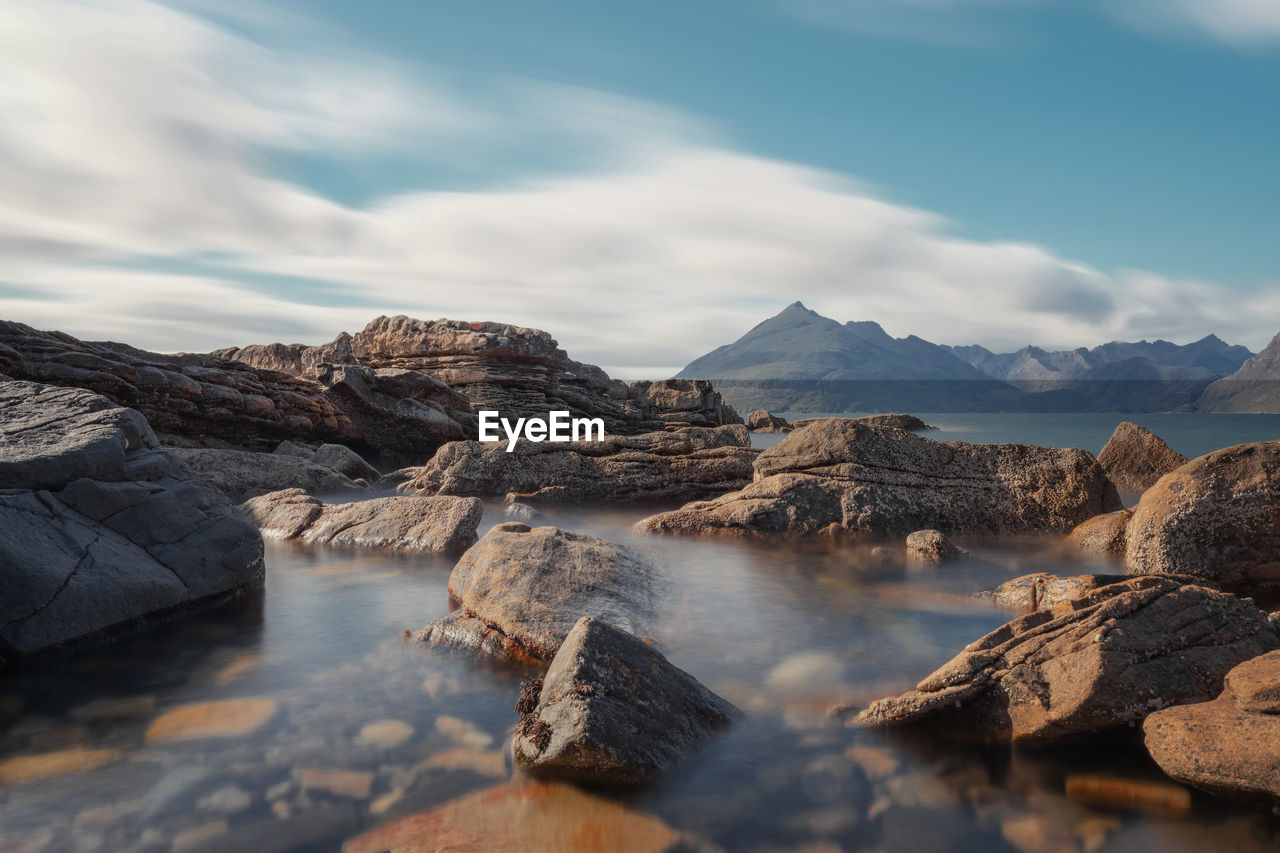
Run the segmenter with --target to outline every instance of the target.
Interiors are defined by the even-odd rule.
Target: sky
[[[667,375],[797,300],[836,320],[876,320],[894,335],[995,348],[1092,346],[1112,339],[1193,341],[1211,332],[1258,350],[1280,329],[1280,0],[695,0],[601,3],[596,0],[299,0],[271,3],[228,0],[3,0],[0,4],[0,318],[166,352],[274,341],[320,343],[383,314],[499,321],[549,330],[571,354],[624,378]]]

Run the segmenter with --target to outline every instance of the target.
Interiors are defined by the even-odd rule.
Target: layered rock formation
[[[738,425],[713,428],[692,428],[630,436],[608,436],[602,441],[562,443],[519,441],[509,454],[505,443],[457,442],[444,446],[425,466],[403,470],[399,491],[406,494],[495,496],[509,494],[520,499],[545,502],[626,501],[641,499],[694,499],[741,488],[750,482],[757,451],[750,448],[750,438],[745,427]]]
[[[250,498],[286,489],[301,489],[309,494],[331,496],[359,494],[368,490],[367,484],[358,483],[333,468],[313,462],[310,458],[282,454],[224,449],[196,448],[172,448],[168,454],[206,486],[236,505]]]
[[[1253,799],[1268,798],[1280,804],[1280,652],[1271,652],[1238,665],[1226,675],[1224,692],[1213,701],[1167,709],[1148,716],[1143,727],[1147,749],[1160,767],[1174,779],[1220,794]]]
[[[88,389],[141,412],[165,443],[269,451],[285,439],[309,443],[334,442],[389,455],[393,459],[417,461],[428,457],[441,443],[474,434],[474,418],[466,399],[425,374],[351,367],[327,370],[306,378],[209,355],[160,355],[116,343],[88,343],[59,332],[42,332],[18,323],[0,321],[0,371],[15,378]]]
[[[1221,691],[1223,677],[1237,664],[1280,646],[1265,614],[1251,603],[1220,592],[1166,578],[1145,577],[1104,586],[1072,601],[1016,619],[969,646],[907,694],[873,703],[856,717],[860,725],[899,726],[931,720],[985,739],[1043,743],[1140,720],[1159,708],[1206,700]]]
[[[747,419],[747,426],[753,432],[778,433],[790,432],[794,427],[784,418],[763,410],[749,412]]]
[[[1280,584],[1280,441],[1233,446],[1197,458],[1165,476],[1144,493],[1126,527],[1125,563],[1130,574],[1191,575],[1231,589],[1277,588]]]
[[[517,708],[521,713],[513,744],[514,762],[543,776],[598,782],[631,784],[647,782],[669,774],[680,762],[730,721],[735,709],[640,639],[593,617],[583,616],[566,636],[544,678],[531,683]]]
[[[1188,458],[1170,448],[1164,441],[1140,425],[1130,422],[1121,422],[1097,458],[1099,462],[1122,496],[1137,498],[1161,477],[1186,463]]]
[[[830,419],[813,422],[759,455],[754,464],[755,482],[740,491],[645,519],[637,524],[638,531],[654,533],[745,536],[857,535],[875,537],[904,536],[923,527],[950,533],[998,534],[1063,531],[1096,514],[1119,508],[1118,496],[1095,459],[1088,452],[1015,445],[976,445],[933,441],[902,430],[872,426],[853,420]]]
[[[689,380],[625,383],[610,379],[601,368],[572,360],[546,331],[490,322],[476,323],[447,320],[424,321],[400,315],[376,318],[356,335],[341,334],[332,343],[320,346],[270,344],[220,350],[214,355],[297,376],[322,378],[327,370],[343,365],[426,374],[466,397],[475,410],[496,410],[508,418],[542,416],[551,410],[567,410],[575,417],[602,417],[609,433],[631,434],[680,424],[706,426],[742,423],[741,417],[723,402],[709,382]]]
[[[17,381],[0,381],[0,587],[0,661],[85,637],[137,619],[262,583],[263,574],[262,543],[256,530],[233,516],[231,509],[194,480],[163,451],[143,416],[88,391]]]
[[[245,502],[241,509],[242,514],[259,528],[264,537],[331,546],[381,549],[428,554],[460,553],[474,543],[483,508],[479,499],[451,497],[391,497],[339,504],[327,504],[299,489],[290,489],[260,496]]]
[[[516,521],[497,525],[461,557],[449,578],[449,595],[460,604],[460,608],[418,632],[418,640],[434,645],[474,651],[500,659],[550,661],[573,626],[582,616],[592,616],[635,635],[643,635],[653,617],[656,569],[635,551],[615,543],[553,527],[532,528]]]
[[[1125,575],[1086,575],[1063,577],[1045,573],[1036,573],[1012,579],[994,588],[976,593],[975,597],[1005,608],[1032,611],[1049,609],[1063,603],[1080,599],[1099,588],[1125,581]]]

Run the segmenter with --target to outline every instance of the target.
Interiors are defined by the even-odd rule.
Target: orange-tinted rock
[[[1131,422],[1121,422],[1097,458],[1099,462],[1122,496],[1138,497],[1163,476],[1189,461],[1186,457],[1174,451],[1161,439],[1142,426]]]
[[[0,761],[0,785],[34,781],[58,776],[91,771],[121,756],[118,750],[73,747],[51,752],[29,755],[18,755]]]
[[[1077,525],[1067,537],[1067,542],[1083,552],[1123,556],[1125,549],[1125,531],[1133,510],[1123,509],[1095,516]]]
[[[1062,577],[1044,573],[1037,573],[1012,579],[993,589],[977,593],[975,597],[990,601],[998,606],[1031,611],[1047,609],[1063,603],[1081,598],[1094,590],[1127,579],[1122,575],[1085,575],[1069,577]]]
[[[337,796],[363,800],[370,796],[374,777],[372,772],[319,768],[307,768],[299,771],[299,780],[304,791],[321,791]]]
[[[170,711],[157,718],[147,730],[145,738],[147,743],[159,743],[208,737],[234,737],[249,734],[267,723],[276,712],[278,706],[276,700],[268,698],[247,698],[226,700],[183,706]]]
[[[1187,789],[1172,784],[1136,781],[1100,774],[1072,774],[1066,778],[1065,789],[1067,798],[1076,802],[1122,810],[1138,811],[1143,813],[1177,817],[1188,815],[1191,808],[1191,795]]]
[[[747,419],[748,428],[753,432],[776,433],[790,432],[794,427],[784,418],[762,410],[757,410],[748,414]]]
[[[396,820],[346,841],[342,853],[424,853],[448,850],[452,853],[486,853],[499,850],[519,850],[523,853],[582,853],[607,850],[613,853],[661,853],[674,847],[682,836],[662,821],[563,784],[511,782],[446,803],[433,811]]]

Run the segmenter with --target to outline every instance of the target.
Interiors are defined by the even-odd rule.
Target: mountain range
[[[1051,352],[1031,345],[1012,353],[996,353],[982,346],[940,346],[914,335],[895,339],[872,321],[839,323],[795,302],[737,339],[689,363],[678,378],[711,378],[734,405],[796,411],[868,411],[909,408],[934,411],[1280,411],[1280,335],[1257,357],[1244,346],[1232,345],[1212,334],[1184,346],[1167,341],[1111,342],[1094,347]]]

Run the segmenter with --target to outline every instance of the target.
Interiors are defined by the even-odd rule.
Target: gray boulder
[[[460,603],[460,608],[418,632],[418,639],[433,645],[471,650],[493,657],[529,661],[550,661],[575,623],[583,616],[592,616],[634,634],[643,635],[653,618],[657,571],[651,563],[629,548],[612,542],[548,526],[533,528],[516,521],[498,524],[462,556],[449,577],[449,595]]]
[[[1136,498],[1153,485],[1161,477],[1186,463],[1188,458],[1170,448],[1163,440],[1140,425],[1130,422],[1121,422],[1097,458],[1099,462],[1122,496]]]
[[[373,548],[425,554],[458,553],[474,544],[483,507],[479,499],[450,497],[391,497],[337,504],[327,504],[299,489],[289,489],[253,498],[241,505],[241,514],[257,526],[266,538],[295,540],[308,544],[361,548]]]
[[[544,678],[529,684],[517,708],[521,713],[513,744],[514,762],[542,776],[609,783],[641,784],[670,774],[685,758],[731,721],[736,709],[647,644],[626,632],[586,615],[575,624],[554,657]]]
[[[312,463],[330,468],[353,480],[362,479],[368,483],[374,483],[381,477],[380,473],[362,457],[353,450],[344,445],[336,444],[324,444],[309,458]]]
[[[0,384],[0,581],[6,594],[0,598],[0,660],[28,654],[261,583],[264,570],[261,538],[252,527],[235,518],[229,506],[195,480],[162,450],[143,416],[88,391],[11,380]]]
[[[313,459],[289,455],[225,449],[187,448],[173,448],[167,452],[196,478],[234,504],[238,504],[250,498],[286,489],[299,488],[310,494],[330,496],[349,495],[366,491],[366,487],[328,466],[317,464]]]

